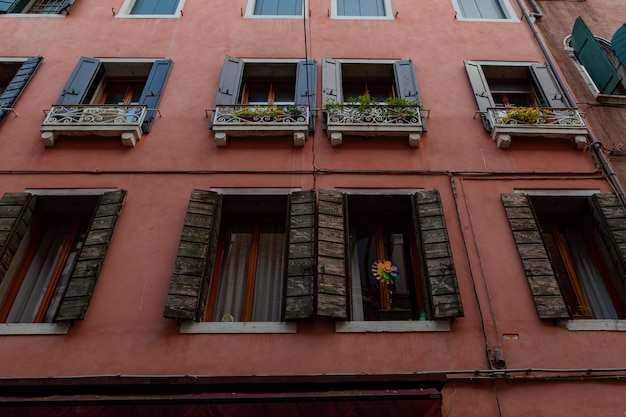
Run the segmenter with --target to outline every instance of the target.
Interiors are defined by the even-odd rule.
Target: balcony
[[[143,132],[141,126],[148,110],[146,106],[138,105],[53,105],[49,111],[41,127],[41,139],[46,147],[54,146],[56,139],[60,136],[86,136],[119,137],[124,146],[135,146],[137,140],[141,138]]]
[[[286,105],[282,106],[272,105],[220,105],[215,108],[212,123],[216,146],[226,146],[227,136],[240,137],[285,136],[293,135],[294,146],[299,147],[304,146],[309,127],[310,114],[309,107],[305,105]]]
[[[585,123],[577,109],[569,108],[560,109],[552,108],[489,108],[486,117],[491,126],[492,137],[499,148],[509,148],[512,138],[540,138],[548,140],[555,139],[567,139],[572,141],[577,149],[582,149],[586,146],[588,133]]]
[[[372,104],[365,106],[361,104],[334,104],[326,105],[325,111],[327,125],[326,129],[329,135],[332,146],[342,145],[343,134],[372,137],[379,136],[385,137],[394,136],[408,136],[410,146],[418,147],[424,128],[421,112],[421,108],[419,104],[400,105]]]

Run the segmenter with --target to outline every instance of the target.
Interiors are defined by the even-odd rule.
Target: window
[[[130,17],[134,18],[141,17],[157,17],[161,18],[168,17],[180,17],[182,14],[182,10],[185,0],[126,0],[120,10],[116,17]]]
[[[318,314],[357,321],[382,320],[434,320],[462,316],[463,312],[445,221],[438,192],[434,191],[424,191],[396,194],[391,190],[377,194],[357,192],[342,193],[336,190],[320,190],[319,200],[318,261]],[[400,280],[390,285],[378,283],[372,272],[372,264],[378,260],[389,260],[397,267],[400,273]]]
[[[216,144],[223,147],[226,143],[226,133],[235,136],[276,136],[293,134],[295,146],[303,146],[308,131],[315,131],[315,113],[310,110],[315,109],[317,68],[316,61],[294,60],[248,60],[227,56],[222,71],[215,101],[216,108],[212,121],[212,129],[215,133]]]
[[[323,127],[331,136],[331,145],[336,146],[342,144],[342,134],[365,136],[401,136],[408,135],[410,146],[418,146],[421,133],[426,131],[420,111],[421,103],[414,66],[412,60],[399,60],[395,61],[385,60],[343,60],[324,58],[322,65],[322,98],[324,109]]]
[[[0,253],[2,261],[0,265],[0,323],[44,323],[70,321],[84,318],[105,255],[120,211],[126,195],[125,191],[106,192],[94,190],[75,194],[59,192],[7,193],[0,200],[0,215],[4,232],[0,233]]]
[[[584,76],[591,79],[598,101],[606,101],[613,100],[616,98],[607,96],[626,96],[626,24],[621,26],[614,34],[610,42],[600,38],[596,38],[582,19],[578,16],[573,27],[570,39],[571,48],[574,56],[582,68]]]
[[[57,135],[75,135],[94,134],[104,136],[122,136],[122,142],[127,146],[134,146],[136,141],[142,134],[150,131],[160,99],[172,65],[172,60],[120,59],[116,60],[81,57],[57,101],[48,115],[41,128],[43,141],[46,146],[53,146]]]
[[[9,111],[14,105],[28,83],[34,74],[39,65],[43,59],[42,57],[35,57],[22,60],[17,60],[10,58],[6,60],[0,58],[0,125],[4,121]]]
[[[74,2],[74,0],[0,0],[0,13],[15,13],[38,14],[67,14],[71,6]]]
[[[540,317],[548,319],[577,318],[609,319],[613,320],[626,318],[626,288],[623,279],[626,263],[618,247],[623,244],[622,231],[626,212],[616,194],[594,194],[589,197],[536,195],[520,194],[505,194],[502,197],[524,268],[530,284],[533,297]]]
[[[275,193],[252,191],[241,194],[223,194],[211,191],[193,190],[188,208],[164,316],[181,320],[224,322],[275,322],[310,317],[312,313],[313,234],[315,199],[313,192],[289,192],[279,190]]]
[[[453,5],[455,9],[457,19],[462,20],[507,20],[516,21],[518,20],[508,0],[453,0]]]
[[[390,0],[332,0],[331,5],[333,18],[356,19],[354,18],[375,19],[393,19]]]
[[[303,5],[305,5],[304,0],[249,0],[246,12],[246,17],[300,17],[304,16]]]

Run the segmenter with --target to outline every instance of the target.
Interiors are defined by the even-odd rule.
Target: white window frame
[[[394,17],[391,4],[391,0],[384,0],[385,16],[339,16],[337,10],[337,0],[331,0],[331,19],[350,20],[393,20]]]
[[[125,0],[119,11],[115,17],[118,18],[157,18],[162,19],[180,18],[182,15],[182,11],[186,0],[178,0],[179,2],[176,10],[174,14],[168,15],[159,15],[131,14],[132,9],[136,1],[137,0]]]
[[[465,21],[488,22],[507,22],[511,23],[520,22],[520,20],[516,14],[509,0],[497,0],[499,1],[506,16],[506,17],[502,19],[484,18],[467,18],[462,15],[462,11],[458,0],[452,0],[453,6],[455,12],[455,16],[458,21]]]
[[[265,19],[269,18],[274,19],[281,19],[308,18],[309,0],[303,0],[303,9],[301,14],[297,15],[255,15],[254,12],[257,0],[248,0],[246,9],[244,17],[246,18]]]

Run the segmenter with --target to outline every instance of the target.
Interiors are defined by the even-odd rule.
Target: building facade
[[[572,30],[579,9],[592,34],[608,39],[620,26],[609,0],[580,2],[503,0],[488,1],[330,0],[325,1],[233,0],[0,0],[0,323],[0,415],[202,415],[211,416],[308,415],[411,416],[623,415],[626,405],[624,332],[626,328],[626,213],[619,178],[620,126],[603,123],[621,110],[618,104],[595,105],[597,93],[583,91],[590,84],[560,45]]]

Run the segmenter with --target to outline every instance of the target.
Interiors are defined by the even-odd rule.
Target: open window
[[[0,0],[0,14],[5,13],[14,13],[37,14],[45,15],[58,14],[67,14],[74,1],[75,0]]]
[[[464,315],[449,241],[438,191],[419,191],[409,194],[358,194],[344,193],[337,190],[319,190],[318,255],[318,315],[355,321],[384,320],[429,320],[448,319]],[[380,282],[372,272],[373,263],[380,260],[388,261],[399,270],[400,278],[392,282]]]
[[[150,131],[172,64],[172,60],[110,60],[81,57],[56,103],[48,113],[41,127],[41,137],[45,146],[53,146],[58,136],[119,136],[125,146],[134,146],[139,138]]]
[[[343,135],[374,136],[409,136],[409,145],[417,147],[421,137],[421,133],[426,131],[421,112],[421,101],[414,67],[412,60],[385,61],[373,61],[343,60],[323,58],[322,75],[323,84],[322,95],[324,110],[323,126],[329,134],[332,146],[342,145]]]
[[[581,17],[578,17],[574,24],[570,39],[571,50],[575,59],[580,65],[584,77],[589,77],[598,101],[605,102],[626,103],[626,24],[622,25],[614,34],[610,42],[594,36]]]
[[[626,284],[623,279],[626,271],[626,262],[620,248],[624,243],[623,237],[626,211],[615,194],[594,194],[588,197],[536,195],[519,194],[502,194],[502,199],[540,318],[549,319],[609,319],[614,320],[626,318]]]
[[[44,323],[72,321],[84,318],[126,194],[124,190],[107,192],[93,191],[73,194],[63,193],[5,193],[0,201],[0,323]]]
[[[313,310],[312,274],[313,270],[313,235],[315,204],[315,194],[311,191],[271,194],[222,194],[211,191],[193,190],[189,204],[164,315],[181,321],[236,322],[278,322],[310,317]]]
[[[490,131],[494,140],[502,148],[510,147],[512,137],[528,137],[554,139],[570,139],[581,149],[586,143],[587,129],[577,109],[571,107],[548,65],[535,63],[465,61],[465,67],[478,106],[478,110],[486,130]]]
[[[17,101],[43,59],[41,56],[21,60],[11,59],[0,59],[0,125],[2,123]]]
[[[216,145],[222,146],[226,145],[227,136],[241,137],[293,135],[295,146],[303,146],[308,132],[315,130],[315,117],[312,111],[315,107],[316,95],[317,61],[293,60],[279,60],[273,61],[247,60],[226,56],[218,88],[211,128],[214,132]]]

